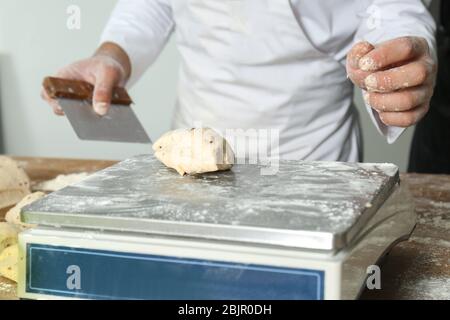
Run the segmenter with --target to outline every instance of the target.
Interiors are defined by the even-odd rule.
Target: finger
[[[75,80],[82,80],[89,81],[84,75],[84,74],[79,72],[78,68],[74,66],[75,64],[73,65],[67,66],[57,71],[55,74],[56,77],[61,78]],[[41,91],[41,97],[52,107],[53,111],[56,115],[62,116],[65,114],[64,113],[61,107],[58,103],[57,100],[53,99],[49,96],[44,88]]]
[[[41,98],[50,104],[54,102],[55,102],[55,100],[51,98],[50,97],[47,93],[45,89],[43,88],[42,88],[40,96],[41,96]]]
[[[58,115],[59,116],[63,116],[65,115],[62,109],[61,108],[52,106],[52,107],[54,114]]]
[[[401,112],[379,112],[380,120],[385,124],[391,126],[402,127],[404,128],[409,127],[415,124],[421,120],[429,110],[429,105],[430,104],[426,103],[412,110]]]
[[[105,115],[109,108],[114,87],[116,86],[120,78],[120,74],[116,68],[108,66],[104,66],[99,72],[96,78],[95,86],[93,96],[93,106],[96,113],[100,115]]]
[[[80,61],[65,67],[57,71],[55,75],[56,77],[71,80],[81,80],[93,84],[95,83],[95,78],[92,72],[88,72],[87,70],[89,69],[85,61]]]
[[[370,43],[366,41],[362,41],[354,45],[350,51],[347,56],[347,65],[354,69],[359,69],[359,60],[367,54],[374,49],[374,46],[370,44]]]
[[[407,61],[421,56],[428,52],[428,45],[425,39],[417,37],[403,37],[388,41],[378,46],[373,50],[359,60],[359,69],[366,71],[374,71],[382,69],[398,63]]]
[[[421,86],[419,87],[411,88],[400,91],[389,93],[374,93],[366,92],[363,96],[365,101],[369,106],[378,111],[385,112],[393,112],[406,111],[414,108],[425,103],[430,99],[434,89],[430,86]]]
[[[50,98],[45,90],[46,89],[42,89],[41,94],[41,98],[45,100],[52,108],[54,113],[58,115],[64,115],[64,113],[62,109],[59,105],[57,101],[54,99]]]
[[[372,73],[370,72],[363,71],[359,69],[354,69],[350,67],[348,67],[347,70],[347,74],[351,81],[357,86],[365,90],[366,88],[365,83],[365,79]]]
[[[412,62],[403,66],[390,69],[386,71],[375,72],[367,77],[364,82],[368,90],[374,92],[389,92],[401,89],[418,86],[424,84],[433,71],[433,68],[422,60]]]

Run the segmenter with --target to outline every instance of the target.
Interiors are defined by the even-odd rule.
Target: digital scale
[[[39,226],[20,234],[19,297],[30,299],[212,299],[216,300],[233,299],[356,299],[365,287],[369,269],[383,257],[395,243],[408,238],[415,225],[415,215],[412,200],[406,187],[400,183],[398,168],[391,164],[362,164],[327,162],[281,161],[276,175],[261,175],[262,165],[235,165],[231,171],[183,177],[163,165],[150,154],[132,158],[92,175],[81,182],[53,193],[22,210],[22,220]]]

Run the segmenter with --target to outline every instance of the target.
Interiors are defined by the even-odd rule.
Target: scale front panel
[[[23,258],[23,284],[19,290],[21,298],[47,298],[52,296],[56,298],[95,299],[143,299],[164,300],[168,299],[207,300],[275,300],[279,299],[300,300],[320,300],[325,298],[325,270],[275,266],[270,264],[243,263],[227,261],[181,257],[169,252],[165,255],[146,253],[138,253],[77,247],[39,243],[34,237],[32,242],[27,242],[26,237],[20,241]],[[223,260],[227,259],[227,252],[222,252]]]

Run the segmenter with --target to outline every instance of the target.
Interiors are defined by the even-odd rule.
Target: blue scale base
[[[29,293],[86,299],[150,299],[163,300],[167,299],[212,300],[262,300],[295,299],[320,300],[324,298],[324,272],[317,270],[293,269],[268,266],[211,261],[142,254],[137,254],[98,250],[84,249],[28,243],[26,247],[26,280],[25,291]]]

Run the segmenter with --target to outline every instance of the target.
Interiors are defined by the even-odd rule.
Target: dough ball
[[[7,222],[0,222],[0,253],[6,248],[17,243],[18,235],[20,229],[16,226]]]
[[[18,266],[19,252],[18,243],[8,247],[1,252],[0,257],[0,275],[13,281],[18,282]]]
[[[10,209],[7,213],[5,217],[5,220],[10,223],[19,226],[23,229],[30,228],[34,226],[32,225],[26,224],[21,221],[20,214],[22,208],[30,204],[39,199],[43,198],[46,195],[42,192],[35,192],[25,197],[14,207]]]
[[[234,153],[227,141],[223,137],[213,130],[209,128],[195,128],[191,129],[180,129],[169,132],[165,134],[154,143],[153,148],[156,157],[164,164],[168,167],[174,169],[181,175],[187,174],[191,175],[209,172],[228,170],[232,168],[235,158]]]
[[[19,166],[17,162],[10,158],[4,156],[0,156],[0,209],[8,207],[16,204],[24,197],[30,193],[30,181],[27,175],[23,169]]]

